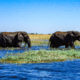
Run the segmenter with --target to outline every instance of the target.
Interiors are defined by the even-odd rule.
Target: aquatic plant
[[[68,50],[64,49],[62,50],[57,49],[53,50],[41,50],[33,51],[29,51],[22,53],[12,54],[14,53],[10,54],[4,55],[6,56],[1,59],[0,58],[0,62],[7,63],[41,63],[48,62],[61,61],[70,60],[75,59],[79,59],[80,57],[80,50],[70,49]]]

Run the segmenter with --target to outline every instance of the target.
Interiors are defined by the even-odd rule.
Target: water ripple
[[[29,64],[20,64],[22,65],[14,64],[0,64],[0,80],[80,80],[80,60],[75,60],[73,61],[67,61],[61,62],[47,63],[43,63]]]

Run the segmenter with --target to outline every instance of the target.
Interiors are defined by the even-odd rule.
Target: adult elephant
[[[75,31],[71,31],[63,32],[58,31],[58,32],[53,33],[50,38],[49,41],[50,47],[53,48],[59,48],[57,47],[65,45],[65,48],[68,48],[69,46],[73,48],[75,48],[74,43],[77,39],[78,40],[80,41],[80,32]]]
[[[31,45],[31,42],[29,37],[27,33],[25,32],[1,32],[0,35],[0,47],[21,47],[21,44],[19,43],[25,42],[25,45],[27,42],[27,44],[30,49]]]

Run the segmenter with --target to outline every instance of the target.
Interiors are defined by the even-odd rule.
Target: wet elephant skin
[[[0,47],[21,47],[20,43],[24,42],[27,43],[28,47],[31,47],[31,42],[29,37],[27,33],[25,32],[1,32],[0,35]]]
[[[80,32],[74,31],[70,31],[64,32],[58,31],[54,33],[51,35],[51,36],[49,40],[49,44],[51,48],[57,48],[64,45],[66,49],[67,48],[69,47],[69,46],[73,48],[75,48],[74,43],[77,39],[78,40],[80,41]]]

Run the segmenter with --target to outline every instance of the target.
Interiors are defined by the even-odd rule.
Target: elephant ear
[[[18,42],[19,41],[19,37],[20,33],[17,33],[14,38],[15,42]]]
[[[18,33],[17,33],[14,38],[14,42],[17,42],[18,40]]]

